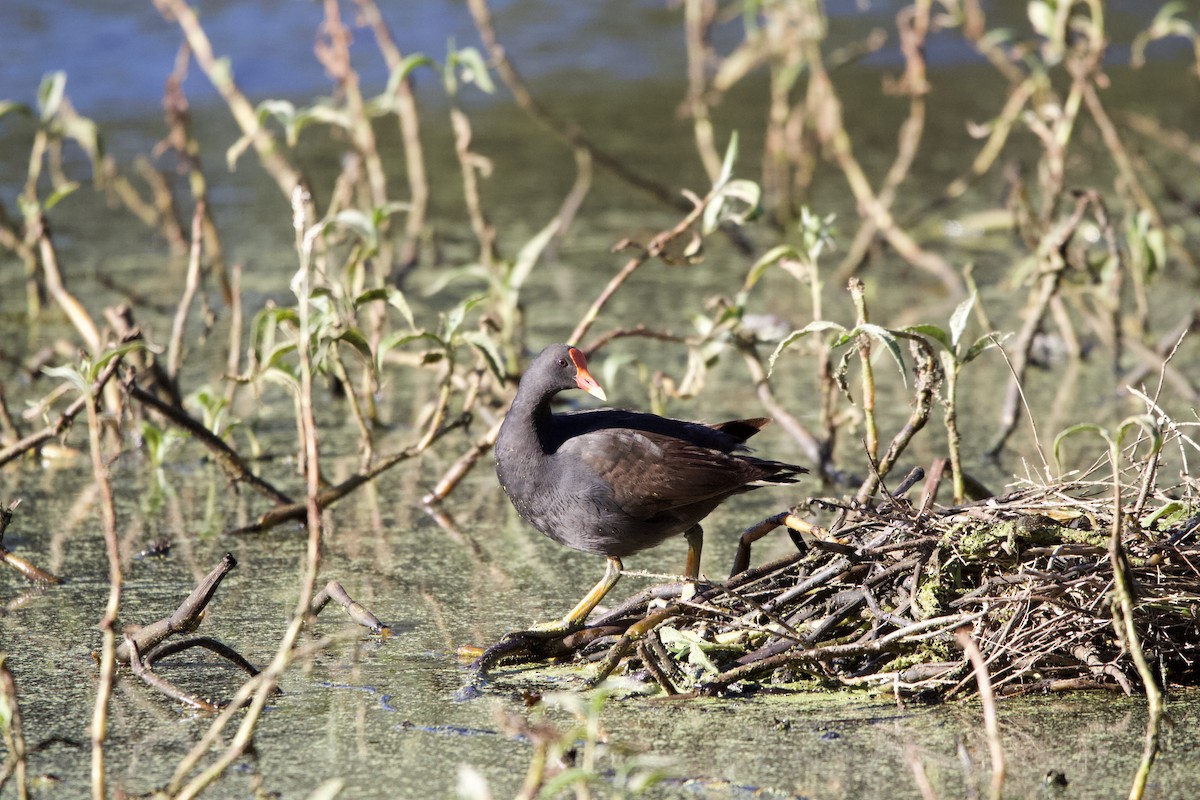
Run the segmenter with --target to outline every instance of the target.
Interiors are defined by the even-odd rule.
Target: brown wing
[[[572,455],[610,487],[614,501],[624,512],[635,518],[647,519],[661,512],[719,498],[734,492],[761,476],[753,461],[656,433],[629,429],[608,429],[573,437],[561,446],[559,453]]]

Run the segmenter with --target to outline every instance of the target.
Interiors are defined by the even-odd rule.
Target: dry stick
[[[490,163],[470,150],[472,134],[469,118],[458,108],[453,108],[450,113],[454,135],[455,151],[461,168],[464,197],[472,230],[480,246],[480,256],[483,266],[491,272],[497,256],[496,245],[496,232],[484,213],[480,196],[477,173],[482,171],[486,175],[490,170]]]
[[[992,764],[990,788],[992,800],[1000,800],[1005,778],[1005,757],[1000,737],[994,696],[985,661],[972,635],[970,626],[962,626],[955,633],[959,644],[965,652],[973,667],[983,710],[984,722]]]
[[[355,474],[338,484],[320,492],[317,497],[318,506],[323,510],[397,464],[415,457],[428,448],[419,442],[391,455],[380,459],[378,463],[369,470]],[[260,516],[258,520],[248,525],[228,531],[232,535],[263,532],[285,522],[298,520],[304,518],[307,512],[307,502],[299,503],[294,502],[277,506]],[[429,442],[432,443],[446,434],[466,424],[466,418],[460,418],[439,429]]]
[[[230,480],[236,482],[244,482],[255,491],[280,505],[292,504],[293,500],[264,479],[254,474],[238,453],[226,443],[183,409],[169,404],[138,386],[132,376],[123,385],[132,398],[160,413],[170,422],[185,430],[206,447]]]
[[[1002,151],[1015,124],[1027,104],[1037,91],[1037,81],[1033,78],[1027,78],[1014,87],[999,114],[990,124],[990,132],[987,140],[977,155],[967,173],[953,180],[943,191],[942,197],[912,213],[911,218],[918,218],[925,215],[937,205],[959,197],[978,179],[987,173],[992,167]]]
[[[209,210],[207,179],[203,171],[200,156],[200,146],[193,135],[187,99],[182,87],[187,74],[191,51],[186,41],[180,47],[176,56],[174,69],[167,79],[163,102],[169,129],[167,136],[156,148],[156,154],[167,147],[174,149],[187,173],[190,192],[197,207],[203,206],[203,241],[210,270],[214,273],[226,304],[232,303],[234,291],[226,268],[219,234]],[[173,218],[170,222],[177,228]]]
[[[888,475],[899,457],[906,449],[913,438],[928,422],[942,377],[937,361],[928,350],[927,346],[919,339],[911,339],[917,366],[916,387],[909,419],[891,441],[881,460],[876,464],[872,457],[869,462],[875,465],[856,494],[855,501],[861,503],[874,494],[881,478]]]
[[[315,48],[316,56],[336,82],[344,103],[349,133],[356,152],[364,164],[368,189],[373,209],[384,209],[387,204],[387,178],[379,152],[372,123],[367,114],[357,71],[351,66],[350,49],[351,34],[342,21],[339,0],[324,0],[325,17]],[[393,254],[390,216],[384,214],[379,223],[378,247],[370,262],[373,287],[382,287],[391,274]],[[360,400],[347,374],[342,379],[357,420],[363,433],[363,464],[369,464],[373,454],[373,447],[360,410]],[[386,322],[386,306],[372,303],[366,310],[373,349],[382,341]],[[377,418],[372,384],[374,377],[364,365],[362,372],[362,401],[367,407],[366,417]]]
[[[0,245],[17,255],[23,263],[26,289],[26,313],[30,319],[35,319],[39,316],[41,307],[40,296],[41,291],[37,278],[37,257],[33,248],[24,240],[2,204],[0,204]]]
[[[165,791],[166,796],[177,800],[184,797],[194,797],[219,775],[220,770],[201,784],[198,779],[188,786],[186,795],[180,787],[187,776],[219,738],[221,733],[235,714],[239,713],[246,703],[265,683],[277,681],[279,676],[292,662],[305,658],[349,637],[345,635],[338,635],[313,642],[301,648],[291,651],[281,667],[273,663],[261,672],[244,682],[230,701],[211,724],[200,740],[178,764]]]
[[[299,593],[290,623],[270,666],[257,677],[263,679],[257,686],[244,719],[232,741],[218,759],[179,792],[180,800],[193,797],[206,787],[245,753],[264,707],[277,684],[277,678],[291,660],[292,652],[300,634],[307,621],[319,568],[322,530],[318,497],[320,485],[317,434],[312,404],[312,368],[308,346],[298,348],[301,375],[299,399],[306,482],[306,517],[308,536],[304,569]],[[301,272],[296,293],[299,301],[300,334],[299,341],[306,344],[309,340],[309,294],[311,283],[311,246],[305,235],[305,208],[310,199],[303,189],[296,187],[292,194],[293,220]]]
[[[230,281],[230,303],[229,346],[226,364],[226,375],[231,377],[239,375],[240,369],[241,343],[243,331],[243,306],[241,290],[242,266],[239,262],[232,266]],[[227,381],[227,386],[225,396],[226,403],[232,404],[239,383],[232,379]]]
[[[905,72],[899,87],[909,98],[909,115],[899,128],[897,154],[878,192],[879,207],[890,210],[896,198],[898,188],[908,176],[923,137],[926,115],[926,96],[929,92],[924,55],[924,49],[930,21],[930,0],[921,0],[913,5],[902,8],[896,17],[901,49],[905,59]],[[839,280],[846,280],[860,267],[878,232],[877,217],[871,216],[862,220],[858,231],[836,274]]]
[[[181,254],[187,252],[188,247],[182,228],[176,215],[176,205],[174,196],[163,174],[153,167],[149,160],[139,154],[134,163],[136,170],[149,187],[153,198],[153,216],[151,227],[158,227],[168,242],[173,254]]]
[[[1159,338],[1153,348],[1146,347],[1146,353],[1153,356],[1153,360],[1138,354],[1141,362],[1121,376],[1119,384],[1132,386],[1140,383],[1151,370],[1157,367],[1160,372],[1160,386],[1163,379],[1170,376],[1162,373],[1167,370],[1167,364],[1171,359],[1171,355],[1178,347],[1184,337],[1200,328],[1200,309],[1194,308],[1185,313],[1178,325]],[[1189,400],[1195,401],[1196,390],[1190,387],[1186,388],[1175,382],[1176,387],[1186,392],[1190,388]],[[1186,384],[1186,377],[1182,380]]]
[[[876,462],[878,457],[878,431],[875,413],[875,383],[871,358],[872,345],[870,336],[861,333],[857,338],[858,352],[860,364],[862,396],[860,400],[860,406],[864,416],[866,451],[869,461]],[[856,327],[864,326],[870,323],[865,298],[865,287],[860,278],[849,278],[848,287],[856,312]]]
[[[625,265],[610,281],[585,313],[567,340],[568,343],[579,344],[594,323],[603,308],[615,293],[632,274],[648,260],[660,256],[671,242],[686,233],[701,216],[707,206],[712,200],[715,193],[710,191],[703,199],[693,203],[687,215],[673,228],[661,232],[651,239],[644,251],[628,261]]]
[[[1115,126],[1105,109],[1097,93],[1094,80],[1088,79],[1083,82],[1083,99],[1129,191],[1139,208],[1149,214],[1154,225],[1172,245],[1177,256],[1195,272],[1198,265],[1191,253],[1177,238],[1163,219],[1157,207],[1142,185],[1136,170]]]
[[[344,101],[352,143],[364,162],[372,205],[381,209],[387,202],[387,177],[379,154],[373,129],[366,113],[357,72],[351,67],[349,47],[351,36],[341,19],[339,5],[336,0],[324,0],[325,19],[320,29],[325,37],[319,37],[315,49],[317,58],[337,84],[338,93]]]
[[[924,800],[938,800],[938,796],[930,781],[915,744],[910,741],[905,744],[904,752],[913,774],[914,780]]]
[[[1024,379],[1028,365],[1035,335],[1052,299],[1057,293],[1067,267],[1065,257],[1066,249],[1075,233],[1091,200],[1089,193],[1077,197],[1075,208],[1069,219],[1061,225],[1057,233],[1046,237],[1043,257],[1047,262],[1027,309],[1023,324],[1013,343],[1011,362],[1012,373],[1001,414],[1000,429],[993,443],[986,452],[989,457],[997,458],[1004,448],[1008,438],[1015,429],[1020,401],[1020,386]]]
[[[141,662],[148,668],[161,659],[194,647],[202,647],[225,658],[246,672],[252,677],[260,673],[257,668],[235,650],[219,641],[210,637],[192,637],[176,641],[163,642],[141,657]]]
[[[420,121],[410,79],[406,77],[397,86],[395,101],[404,148],[406,175],[410,193],[410,207],[407,215],[406,240],[400,254],[399,267],[403,272],[416,267],[419,257],[420,238],[423,231],[429,195],[429,190],[420,135]],[[366,24],[372,28],[376,41],[390,72],[395,72],[402,67],[404,59],[379,11],[375,0],[355,0]]]
[[[342,585],[336,581],[330,581],[314,597],[310,606],[310,613],[315,616],[321,612],[331,599],[339,603],[354,622],[377,633],[387,633],[391,630],[379,620],[372,612],[349,596]]]
[[[633,171],[614,156],[600,149],[592,143],[577,125],[567,125],[556,120],[532,95],[496,37],[491,15],[486,0],[468,0],[468,7],[486,50],[501,78],[512,94],[518,106],[539,124],[569,145],[586,149],[596,163],[619,179],[648,194],[660,202],[683,211],[690,211],[690,205],[665,186]]]
[[[497,422],[464,453],[455,462],[442,476],[435,485],[434,489],[422,497],[422,504],[431,505],[441,501],[457,486],[478,460],[494,446],[502,420]]]
[[[743,343],[739,338],[736,342],[754,382],[759,401],[774,421],[779,423],[798,445],[808,460],[816,465],[818,475],[824,480],[832,479],[836,473],[828,444],[822,442],[779,402],[770,383],[766,370],[757,351],[751,343]]]
[[[6,441],[14,442],[22,438],[20,430],[13,418],[7,402],[4,386],[0,383],[0,444]]]
[[[679,693],[657,658],[657,655],[649,643],[649,639],[653,637],[653,633],[648,639],[640,642],[637,647],[637,654],[651,676],[667,696],[674,696]]]
[[[178,23],[201,69],[221,95],[242,132],[254,147],[263,166],[287,197],[293,189],[305,183],[303,176],[287,159],[279,142],[260,123],[256,109],[241,91],[234,80],[232,71],[214,56],[211,44],[192,7],[184,0],[154,0],[155,6],[163,16]]]
[[[22,573],[27,580],[47,584],[59,584],[63,581],[56,576],[43,570],[14,554],[3,545],[4,534],[13,517],[16,508],[20,503],[19,499],[6,506],[0,504],[0,560]]]
[[[101,447],[101,431],[98,406],[99,394],[89,390],[86,397],[90,451],[94,476],[99,488],[103,531],[109,566],[109,596],[100,625],[102,640],[99,681],[90,732],[92,745],[91,780],[92,797],[96,800],[103,800],[107,797],[103,748],[107,730],[108,703],[112,692],[116,661],[116,634],[114,628],[119,612],[122,584],[119,541],[117,535],[114,499]]]
[[[133,673],[150,686],[158,690],[169,697],[187,705],[206,711],[214,711],[219,710],[217,706],[203,699],[185,692],[151,671],[143,661],[136,643],[130,634],[125,634],[123,646],[129,654],[128,658],[130,667]]]
[[[826,71],[818,42],[807,38],[803,43],[806,60],[812,72],[809,84],[809,93],[814,113],[824,120],[817,130],[822,142],[830,148],[837,164],[848,182],[858,204],[861,213],[871,218],[890,245],[909,263],[936,276],[952,294],[959,295],[963,293],[961,278],[949,264],[939,256],[920,247],[910,235],[898,226],[889,209],[880,203],[861,165],[854,156],[851,139],[845,126],[841,104],[830,76]]]
[[[592,154],[584,147],[575,147],[573,152],[576,164],[576,178],[567,194],[564,198],[555,217],[559,223],[557,228],[548,247],[557,247],[557,243],[564,239],[592,185],[593,170]]]
[[[688,79],[687,108],[693,119],[693,128],[698,152],[710,181],[714,182],[718,179],[722,166],[722,159],[715,146],[712,121],[709,112],[709,105],[705,97],[708,66],[713,58],[710,36],[717,9],[716,0],[684,0],[685,46]]]
[[[115,159],[106,154],[101,163],[105,191],[111,194],[147,227],[158,230],[167,241],[172,255],[187,253],[187,242],[175,216],[175,201],[165,178],[143,154],[134,158],[134,169],[150,189],[152,201],[147,203],[126,176],[119,173]]]
[[[28,792],[26,752],[15,680],[5,662],[6,656],[0,653],[0,708],[5,718],[4,724],[0,725],[8,753],[3,773],[0,777],[0,790],[10,775],[15,775],[17,800],[27,800]]]
[[[190,307],[199,285],[202,243],[202,225],[205,208],[202,201],[196,206],[192,221],[189,260],[184,289],[174,319],[168,348],[167,375],[174,384],[178,393],[178,376],[182,351],[182,341]]]
[[[812,661],[822,661],[885,652],[904,643],[909,636],[914,641],[939,635],[983,616],[987,612],[978,612],[970,615],[948,615],[922,620],[870,642],[819,646],[802,650],[785,652],[733,668],[719,675],[710,682],[711,687],[720,689],[740,680],[746,680],[777,668]]]
[[[668,331],[662,331],[650,329],[643,324],[639,324],[629,328],[615,328],[594,338],[584,354],[590,357],[614,340],[623,338],[636,337],[680,344],[687,344],[687,338]]]
[[[1119,452],[1112,455],[1114,509],[1109,542],[1109,557],[1113,572],[1113,622],[1121,639],[1128,648],[1142,681],[1148,704],[1148,715],[1144,739],[1143,753],[1128,796],[1130,800],[1141,800],[1150,771],[1156,759],[1159,748],[1160,722],[1164,707],[1164,696],[1153,670],[1147,661],[1136,629],[1134,617],[1134,591],[1131,567],[1122,544],[1122,505],[1118,466]]]
[[[58,265],[56,252],[51,239],[47,221],[43,212],[38,208],[27,221],[30,228],[30,237],[38,243],[38,248],[47,291],[70,320],[84,340],[92,356],[98,356],[104,343],[98,328],[90,315],[82,305],[65,287]]]
[[[180,633],[190,633],[196,630],[203,618],[204,612],[222,581],[231,570],[237,566],[237,561],[231,553],[226,553],[222,559],[197,586],[172,614],[153,623],[143,626],[134,633],[132,637],[126,636],[127,641],[131,641],[142,651],[150,651],[168,637]],[[131,656],[125,644],[117,648],[117,658],[122,661],[128,661]]]
[[[355,389],[344,362],[337,347],[332,347],[328,354],[332,374],[342,384],[345,393],[344,398],[349,406],[354,420],[359,432],[360,452],[359,456],[360,470],[368,469],[373,460],[375,453],[371,426],[358,393]]]

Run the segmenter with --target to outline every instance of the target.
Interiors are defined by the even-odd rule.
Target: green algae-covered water
[[[340,780],[343,798],[454,797],[464,766],[482,775],[497,798],[518,793],[534,748],[505,715],[571,728],[574,717],[561,703],[530,711],[521,697],[526,675],[502,669],[482,696],[461,700],[467,677],[458,648],[492,643],[507,630],[560,615],[600,576],[602,562],[558,547],[521,524],[484,460],[434,516],[419,501],[469,441],[450,435],[418,460],[398,467],[328,511],[321,580],[337,579],[396,632],[386,640],[357,635],[334,608],[325,612],[310,637],[347,634],[344,641],[303,659],[287,672],[255,735],[254,748],[210,790],[210,797],[307,797],[326,780]],[[604,742],[595,797],[620,794],[627,774],[654,769],[663,779],[645,794],[654,797],[920,798],[918,768],[941,798],[985,796],[990,767],[978,704],[929,706],[899,702],[885,690],[670,701],[618,681],[598,715]],[[66,579],[62,586],[32,589],[13,571],[0,572],[0,649],[17,683],[34,798],[88,797],[91,717],[107,572],[97,499],[81,421],[55,458],[0,467],[0,502],[22,500],[4,546]],[[300,525],[240,537],[226,533],[265,510],[259,497],[235,493],[198,445],[180,441],[158,469],[130,442],[111,466],[125,579],[121,623],[142,624],[167,614],[227,551],[240,563],[220,588],[201,629],[261,665],[271,660],[294,603],[306,546]],[[675,187],[704,191],[688,124],[673,113],[685,90],[679,14],[652,3],[538,4],[497,4],[502,36],[545,100],[634,166]],[[70,13],[52,17],[37,3],[18,0],[0,7],[0,36],[18,42],[0,53],[0,97],[31,101],[42,70],[65,67],[74,105],[100,120],[112,152],[125,162],[164,135],[155,103],[179,36],[147,3],[67,4]],[[999,707],[1008,764],[1004,797],[1108,798],[1125,795],[1140,754],[1146,703],[1139,697],[1096,693],[1006,700]],[[68,284],[97,318],[108,305],[129,301],[159,341],[166,339],[185,267],[137,222],[84,187],[50,213]],[[247,156],[232,174],[222,169],[223,150],[236,139],[226,113],[197,74],[187,84],[213,184],[214,211],[230,261],[242,262],[248,313],[272,299],[285,303],[295,262],[288,206]],[[671,226],[679,217],[600,174],[567,241],[537,271],[523,297],[533,346],[563,338],[624,259],[608,251],[616,241]],[[475,149],[496,164],[483,190],[505,249],[511,253],[551,215],[575,176],[571,156],[504,101],[472,98]],[[211,4],[205,21],[255,101],[281,95],[304,99],[328,91],[309,45],[320,14],[314,5],[265,3]],[[163,786],[211,721],[122,674],[111,704],[107,759],[111,793],[145,797]],[[742,280],[729,244],[715,239],[702,266],[642,269],[605,310],[606,326],[651,325],[686,332],[711,295],[734,293]],[[35,323],[25,318],[21,262],[0,250],[0,380],[14,412],[52,388],[27,366],[44,347],[72,353],[73,331],[54,308]],[[1046,433],[1082,420],[1114,420],[1132,411],[1103,359],[1031,374],[1025,392]],[[939,110],[925,147],[975,150],[961,123],[993,107],[981,95],[1004,88],[968,54],[932,47]],[[867,167],[886,168],[903,104],[880,94],[880,77],[899,69],[896,53],[886,49],[847,73],[846,112]],[[1187,124],[1197,87],[1181,55],[1167,51],[1140,73],[1114,66],[1110,103]],[[946,320],[958,302],[934,282],[885,257],[865,275],[874,320],[887,325]],[[1010,460],[999,468],[978,458],[994,427],[1005,369],[998,359],[964,384],[962,427],[972,470],[997,487],[1035,453],[1031,429],[1019,427]],[[431,99],[424,121],[435,199],[432,213],[448,262],[467,260],[470,247],[444,104]],[[1150,776],[1148,798],[1188,798],[1200,795],[1200,697],[1171,697],[1162,755]],[[1017,250],[1009,232],[966,228],[947,245],[957,263],[974,260],[981,297],[996,320],[1016,320],[1023,294],[1003,282]],[[252,425],[264,455],[257,468],[297,495],[292,408],[284,394],[269,394],[231,410]],[[737,531],[798,499],[764,490],[728,503],[706,522],[705,572],[721,576],[732,561]],[[461,5],[427,1],[387,10],[407,49],[441,53],[447,36],[475,41]],[[726,357],[699,398],[670,403],[671,415],[710,419],[761,413],[742,365]],[[357,470],[356,433],[343,404],[323,390],[318,415],[325,477],[335,482]],[[190,650],[158,668],[186,689],[214,698],[232,694],[242,677]],[[220,372],[227,310],[210,291],[218,323],[204,343],[194,315],[182,383],[191,392]],[[28,159],[29,128],[0,120],[0,197],[12,211]],[[414,397],[426,388],[395,385],[383,395],[380,453],[411,442]],[[722,130],[741,129],[745,164],[755,163],[762,98],[732,96],[716,112]],[[801,326],[809,302],[791,280],[771,274],[758,311]],[[1195,306],[1192,277],[1169,274],[1151,289],[1164,330]],[[405,289],[421,309],[445,308],[472,288],[461,284],[427,297],[440,265],[428,264],[412,275]],[[953,177],[935,152],[905,185],[904,207],[913,208]],[[810,204],[851,224],[854,200],[833,171],[815,185]],[[888,22],[899,6],[881,2],[863,19],[834,2],[834,29],[847,40]],[[794,414],[817,425],[807,365],[777,378]],[[630,340],[611,349],[678,374],[682,353],[659,342]],[[617,405],[647,407],[647,393],[634,368],[614,371],[608,394]],[[682,566],[683,542],[630,558],[626,567],[672,574]],[[894,428],[907,414],[905,387],[881,380],[883,424]],[[761,456],[795,461],[802,456],[781,430],[771,427],[755,441]],[[529,680],[541,692],[577,691],[581,673],[556,667]],[[943,446],[934,433],[910,451],[911,463],[927,464]],[[827,287],[827,314],[853,317],[840,286]],[[310,143],[312,172],[329,178],[335,156]],[[763,541],[755,562],[784,554],[791,545],[782,536]],[[978,207],[991,208],[1003,187],[999,179],[979,189]],[[1113,5],[1115,22],[1146,24],[1129,3]],[[1179,173],[1168,188],[1194,196],[1198,175]],[[1182,348],[1176,366],[1200,375],[1195,348]],[[627,577],[609,602],[650,583],[648,578]],[[1163,406],[1186,416],[1188,400],[1167,395]],[[162,538],[172,543],[166,556],[142,554]],[[381,132],[381,147],[397,161],[398,143]],[[0,797],[17,797],[10,777]]]

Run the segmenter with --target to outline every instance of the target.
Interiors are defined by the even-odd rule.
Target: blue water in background
[[[166,76],[171,72],[182,37],[177,25],[161,16],[149,0],[3,0],[0,4],[0,98],[32,103],[42,76],[57,69],[68,72],[68,93],[80,113],[102,120],[150,114],[159,106]],[[660,2],[576,3],[506,1],[492,4],[503,40],[518,56],[521,70],[534,79],[565,71],[606,74],[612,78],[637,79],[683,64],[679,15]],[[311,51],[323,14],[322,4],[308,0],[219,0],[194,3],[217,56],[230,55],[238,84],[253,102],[275,97],[306,98],[331,92],[331,83]],[[380,1],[380,7],[403,53],[423,53],[441,62],[452,39],[459,47],[478,46],[478,38],[465,4],[448,0]],[[368,29],[354,28],[353,56],[368,94],[383,89],[388,74]],[[202,105],[216,100],[216,92],[193,65],[186,87],[190,102]],[[354,26],[355,5],[342,3],[343,22]],[[666,36],[673,45],[667,50],[643,45]]]
[[[0,98],[33,103],[41,76],[58,69],[69,73],[68,93],[79,112],[102,121],[124,119],[155,113],[161,102],[164,80],[172,69],[182,36],[176,24],[161,17],[150,0],[1,0],[0,11]],[[492,7],[499,36],[526,79],[594,89],[599,81],[617,82],[666,76],[683,82],[685,66],[680,8],[664,0],[493,0]],[[315,0],[200,0],[194,3],[217,55],[231,56],[237,82],[253,103],[280,96],[302,101],[331,92],[331,83],[311,51],[324,10]],[[463,0],[380,0],[379,5],[401,50],[443,60],[451,40],[461,47],[478,45],[478,37]],[[878,66],[898,65],[901,60],[894,32],[894,15],[908,0],[831,0],[826,4],[834,26],[850,39],[878,26],[892,31],[886,46],[867,60]],[[380,91],[386,83],[387,73],[369,30],[354,27],[356,5],[342,2],[343,19],[354,31],[353,55],[367,94]],[[1112,58],[1126,60],[1128,39],[1148,22],[1160,3],[1144,0],[1119,0],[1106,4],[1110,28],[1128,31],[1127,35],[1113,35]],[[932,36],[927,54],[932,67],[945,67],[979,59],[957,32]],[[987,2],[990,23],[1025,29],[1025,2]],[[185,88],[191,103],[202,106],[216,101],[216,92],[194,66]],[[717,50],[728,53],[740,36],[739,24],[720,26],[716,42]],[[1177,45],[1156,45],[1150,54],[1187,49],[1186,43],[1176,39]],[[427,71],[421,79],[426,86],[436,79]]]

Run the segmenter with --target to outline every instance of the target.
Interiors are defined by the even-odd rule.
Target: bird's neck
[[[551,409],[551,402],[555,393],[541,397],[523,398],[519,395],[514,401],[505,419],[504,426],[509,429],[508,438],[515,444],[519,442],[525,453],[544,453],[546,437],[553,424],[553,415]]]

